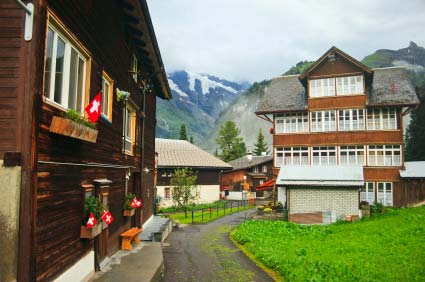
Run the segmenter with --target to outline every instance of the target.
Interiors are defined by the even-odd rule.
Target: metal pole
[[[192,207],[192,225],[194,221],[194,211]]]
[[[29,15],[33,14],[32,13],[31,9],[27,7],[27,5],[20,0],[15,0],[16,3],[22,7],[20,8],[23,8],[26,12]]]

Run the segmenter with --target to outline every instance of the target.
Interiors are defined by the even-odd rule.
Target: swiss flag
[[[130,205],[131,205],[132,208],[140,208],[142,205],[141,201],[139,200],[135,197],[132,201]]]
[[[90,229],[94,227],[93,226],[97,223],[96,219],[92,213],[90,213],[90,215],[86,225],[86,227]]]
[[[85,109],[88,115],[88,119],[93,123],[97,122],[100,116],[101,112],[101,101],[102,93],[100,90],[98,93],[93,99],[87,106]]]
[[[101,218],[107,225],[111,224],[114,220],[113,216],[112,215],[109,210],[108,211],[104,211],[102,214]]]

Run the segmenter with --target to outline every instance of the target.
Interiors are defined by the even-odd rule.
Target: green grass
[[[355,223],[339,223],[327,226],[305,226],[279,221],[248,221],[242,224],[231,234],[232,238],[240,244],[244,245],[245,249],[265,265],[281,274],[287,281],[425,281],[425,207],[396,210],[390,210],[384,215],[378,216]]]
[[[198,204],[190,206],[189,210],[190,209],[197,209],[206,208],[217,205],[221,205],[221,206],[226,202],[222,200],[220,200],[212,203],[204,204]],[[161,208],[159,212],[162,213],[168,213],[183,212],[184,210],[184,208],[171,207],[163,207],[165,208]]]
[[[202,211],[199,210],[194,212],[194,223],[207,223],[214,220],[227,215],[237,212],[251,209],[255,206],[248,206],[244,207],[242,206],[238,207],[234,205],[232,209],[229,205],[225,210],[222,205],[218,211],[213,206],[210,213],[209,209],[204,209],[203,221],[202,218]],[[188,211],[186,218],[184,213],[180,213],[170,214],[169,217],[173,220],[183,224],[188,224],[192,223],[192,212]]]

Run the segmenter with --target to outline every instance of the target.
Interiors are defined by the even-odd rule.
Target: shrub
[[[91,212],[94,215],[97,220],[99,220],[101,216],[102,211],[104,210],[104,206],[100,204],[100,203],[97,197],[90,196],[90,197],[86,199],[85,206],[86,215],[84,223],[86,222]]]
[[[127,197],[126,195],[123,209],[126,210],[131,210],[135,208],[131,207],[131,203],[135,197],[135,195],[130,193],[131,194],[127,194]]]

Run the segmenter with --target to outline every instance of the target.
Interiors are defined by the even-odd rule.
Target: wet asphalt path
[[[197,281],[195,282],[218,281],[223,282],[230,281],[234,282],[257,281],[265,282],[273,280],[249,259],[230,241],[229,236],[230,230],[245,220],[255,210],[249,210],[223,217],[208,224],[202,225],[190,225],[173,230],[165,242],[163,252],[165,267],[165,281],[170,282]]]

